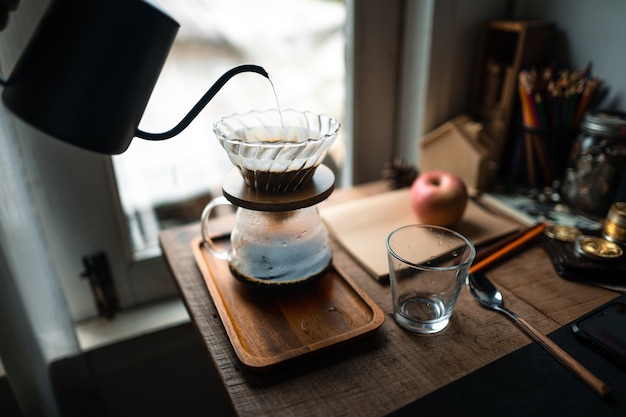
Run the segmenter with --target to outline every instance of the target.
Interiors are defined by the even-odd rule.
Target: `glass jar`
[[[580,126],[581,132],[576,139],[571,151],[561,188],[561,194],[565,202],[576,209],[601,216],[606,214],[618,191],[623,174],[626,160],[626,113],[613,111],[587,112]]]

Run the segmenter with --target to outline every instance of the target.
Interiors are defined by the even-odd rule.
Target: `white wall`
[[[601,79],[607,89],[607,95],[600,107],[626,110],[626,54],[623,46],[626,39],[626,25],[623,20],[626,15],[626,2],[622,0],[527,0],[517,2],[515,16],[520,19],[532,19],[552,21],[556,23],[558,32],[557,47],[557,58],[574,68],[581,68],[591,61],[593,74]]]

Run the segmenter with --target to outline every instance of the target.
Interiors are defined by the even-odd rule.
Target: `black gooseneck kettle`
[[[255,72],[269,78],[267,72],[261,67],[254,65],[243,65],[233,68],[220,77],[177,126],[164,133],[148,133],[137,128],[180,25],[160,7],[150,0],[52,0],[36,30],[7,80],[0,80],[3,86],[2,99],[6,107],[27,123],[52,136],[69,143],[98,153],[119,154],[127,149],[133,137],[154,140],[168,139],[183,131],[229,79],[242,72]]]

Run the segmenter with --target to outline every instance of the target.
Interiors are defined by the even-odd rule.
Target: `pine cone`
[[[399,158],[395,158],[385,163],[382,173],[383,179],[388,180],[392,189],[398,189],[406,187],[410,187],[418,175],[418,171],[416,167],[406,162]]]

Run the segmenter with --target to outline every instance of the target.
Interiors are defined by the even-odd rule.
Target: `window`
[[[125,153],[113,157],[113,164],[122,206],[127,223],[135,261],[160,256],[158,233],[166,227],[197,221],[203,208],[211,198],[221,195],[221,180],[233,166],[213,135],[212,124],[222,117],[255,109],[290,108],[325,113],[343,122],[345,55],[344,29],[346,16],[344,3],[340,0],[273,0],[260,2],[253,0],[160,0],[161,5],[182,25],[140,124],[140,129],[151,132],[162,132],[172,127],[182,118],[218,77],[231,68],[241,64],[253,63],[264,67],[269,73],[276,90],[276,97],[269,81],[257,74],[241,74],[230,80],[187,129],[175,138],[161,142],[152,142],[135,139]],[[342,141],[340,137],[331,151],[335,166],[341,165]]]

